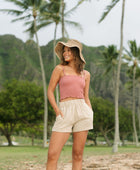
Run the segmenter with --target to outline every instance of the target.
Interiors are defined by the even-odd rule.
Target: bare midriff
[[[70,98],[66,98],[59,101],[62,102],[67,101],[70,100],[80,99],[78,98],[68,97]]]

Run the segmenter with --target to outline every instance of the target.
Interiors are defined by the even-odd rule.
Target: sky
[[[90,1],[86,1],[67,19],[80,23],[83,29],[82,33],[80,30],[79,30],[69,26],[66,27],[68,33],[70,38],[76,39],[88,46],[94,46],[94,47],[103,45],[106,46],[113,44],[117,46],[119,50],[120,44],[120,26],[121,16],[122,4],[122,0],[117,4],[105,19],[101,23],[97,23],[102,15],[103,11],[105,10],[106,6],[110,4],[111,0],[92,0]],[[128,41],[135,39],[138,45],[140,45],[140,18],[139,20],[140,14],[140,0],[126,0],[125,10],[124,29],[124,47],[128,49]],[[25,42],[29,37],[28,33],[24,32],[26,28],[21,21],[19,22],[11,23],[11,20],[16,18],[8,14],[0,13],[0,35],[8,34],[12,34],[21,39]],[[54,33],[54,24],[50,26],[42,29],[38,33],[40,45],[45,45],[53,39]],[[0,0],[0,9],[15,9],[15,6],[9,3],[4,0]],[[65,0],[67,3],[67,10],[71,9],[75,5],[77,1],[73,0]],[[61,38],[61,26],[59,26],[57,33],[57,38]]]

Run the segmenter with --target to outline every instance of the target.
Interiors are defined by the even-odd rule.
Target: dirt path
[[[95,156],[87,157],[87,158],[83,160],[83,166],[82,170],[140,170],[140,153],[126,153],[124,154],[105,155],[99,156]],[[15,164],[8,166],[10,165],[5,165],[2,169],[3,170],[46,170],[46,166],[44,161],[43,165],[41,162],[29,161],[24,162],[24,161],[22,162],[18,162]],[[57,170],[72,170],[72,165],[70,160],[69,163],[63,163],[59,162]],[[0,165],[0,170],[1,170],[1,167]]]
[[[127,154],[118,154],[112,155],[98,156],[94,156],[90,157],[83,161],[83,166],[82,170],[140,170],[140,153],[129,153]],[[68,164],[59,165],[59,166],[58,170],[71,170],[71,163],[66,163]]]

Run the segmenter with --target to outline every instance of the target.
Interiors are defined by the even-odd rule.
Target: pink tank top
[[[77,98],[84,99],[84,95],[85,81],[85,76],[83,75],[80,76],[76,75],[65,75],[64,69],[63,67],[64,76],[62,77],[61,78],[59,82],[60,96],[60,100],[71,97],[73,98]]]

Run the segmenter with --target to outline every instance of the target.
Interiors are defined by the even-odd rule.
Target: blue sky
[[[83,28],[83,32],[80,32],[80,31],[70,27],[66,27],[69,34],[69,37],[72,38],[76,39],[80,41],[86,45],[93,46],[97,46],[104,45],[106,46],[112,44],[117,45],[119,49],[120,39],[120,26],[121,10],[122,0],[120,0],[120,1],[103,22],[99,24],[98,21],[102,14],[105,8],[112,1],[108,0],[92,0],[89,2],[84,2],[73,14],[69,19],[70,20],[75,21],[81,24]],[[132,40],[136,39],[136,40],[139,46],[140,44],[140,22],[139,18],[140,14],[140,0],[126,0],[125,16],[124,25],[124,45],[127,49],[127,44],[128,40]],[[29,35],[26,33],[24,33],[25,27],[24,27],[22,22],[11,23],[11,21],[14,17],[6,14],[0,13],[0,24],[1,22],[0,31],[0,35],[9,34],[13,34],[17,37],[25,41],[29,39]],[[39,37],[40,45],[46,45],[49,41],[53,39],[54,33],[54,25],[53,25],[39,31],[38,33]],[[0,9],[8,9],[15,8],[12,4],[7,2],[4,0],[0,0]],[[75,4],[76,0],[70,0],[72,1],[65,0],[66,3],[67,1],[67,9],[68,9],[72,8]],[[61,27],[59,26],[57,33],[57,38],[61,38]]]

